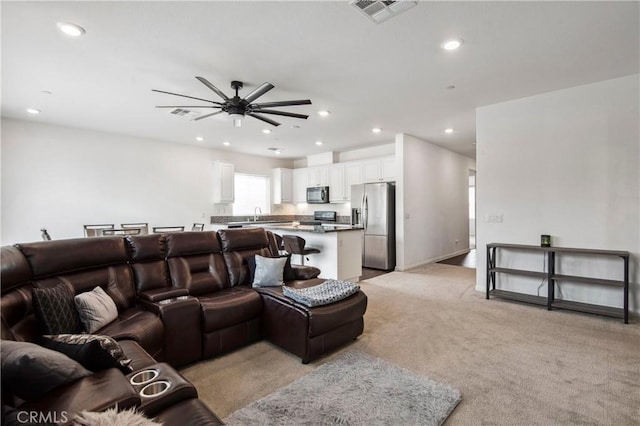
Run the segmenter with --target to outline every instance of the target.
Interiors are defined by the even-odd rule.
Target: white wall
[[[404,270],[460,254],[469,250],[469,235],[468,178],[469,170],[475,168],[474,160],[406,134],[398,134],[395,145],[397,169],[402,171],[396,180],[396,225],[397,270]]]
[[[539,245],[541,234],[552,234],[552,245],[560,246],[630,251],[632,255],[631,268],[631,308],[640,311],[639,295],[640,269],[638,265],[640,250],[640,183],[639,78],[638,74],[625,77],[567,89],[484,107],[477,109],[477,225],[478,249],[477,290],[485,291],[485,244],[492,242],[515,243]],[[622,306],[622,290],[615,288],[600,288],[562,282],[561,289],[563,297],[574,300],[616,306]],[[605,278],[622,278],[621,261],[600,262],[590,258],[568,258],[561,266],[577,274],[592,274]],[[542,256],[524,256],[520,253],[505,253],[500,264],[542,270]],[[507,288],[536,295],[541,281],[504,275],[502,283]],[[503,215],[503,223],[486,223],[486,215]]]
[[[2,119],[2,173],[1,240],[3,245],[41,239],[39,228],[46,227],[53,239],[82,237],[84,224],[135,222],[148,222],[150,226],[191,225],[194,221],[208,224],[211,214],[229,214],[230,206],[212,204],[213,183],[212,160],[225,160],[235,163],[236,171],[270,176],[273,167],[292,167],[292,162],[192,146],[85,130],[40,124],[17,120]]]

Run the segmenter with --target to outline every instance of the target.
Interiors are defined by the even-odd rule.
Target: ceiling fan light
[[[242,118],[244,118],[245,117],[241,114],[235,113],[231,113],[233,114],[229,114],[230,119],[233,120],[234,127],[236,127],[238,128],[242,126]]]

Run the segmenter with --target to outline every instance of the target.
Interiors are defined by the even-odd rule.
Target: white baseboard
[[[434,263],[453,257],[469,253],[471,248],[467,248],[458,251],[443,255],[408,265],[400,266],[396,266],[395,271],[404,271],[412,269],[429,264]]]

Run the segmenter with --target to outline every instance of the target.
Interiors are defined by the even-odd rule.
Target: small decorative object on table
[[[541,234],[541,247],[551,247],[551,237],[552,236],[543,234],[542,236]]]

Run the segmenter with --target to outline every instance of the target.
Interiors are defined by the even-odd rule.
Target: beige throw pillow
[[[102,288],[98,286],[91,291],[79,294],[75,296],[74,301],[84,328],[87,333],[93,333],[103,327],[115,320],[118,316],[118,311],[114,302],[111,298]]]

